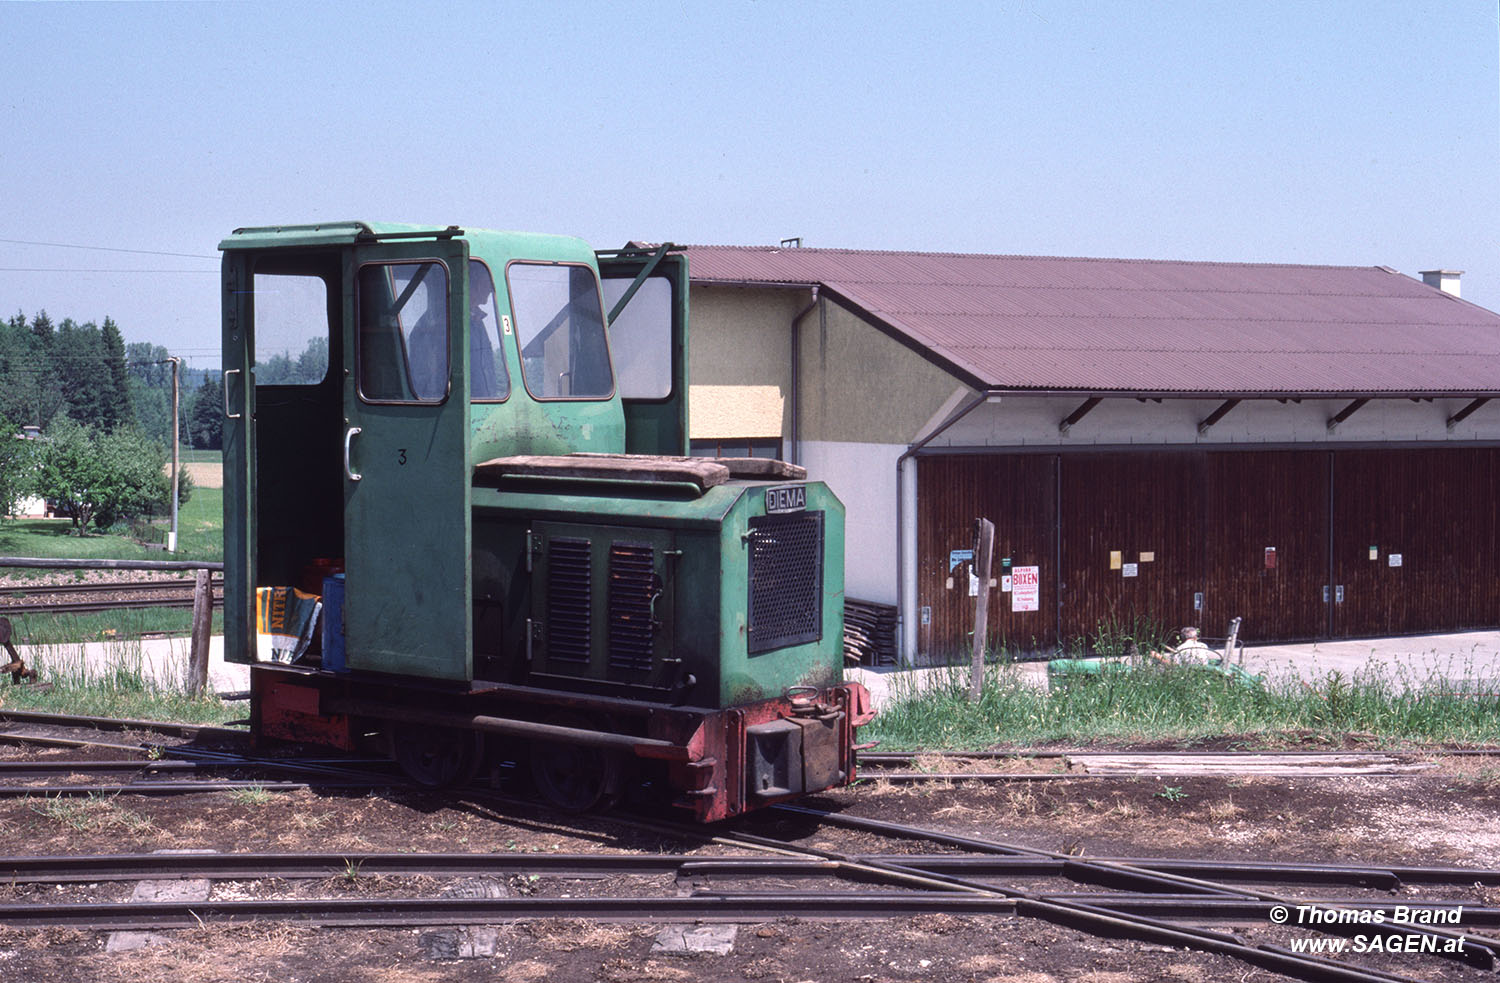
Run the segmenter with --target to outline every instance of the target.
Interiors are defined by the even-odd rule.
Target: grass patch
[[[221,561],[223,553],[223,490],[218,488],[195,488],[189,502],[179,508],[179,552],[172,554],[142,546],[125,536],[105,534],[90,530],[89,535],[78,537],[69,519],[23,519],[0,521],[0,555],[48,558],[86,559],[138,559],[151,560],[174,559]],[[13,569],[0,570],[0,579],[20,579],[32,575],[32,571]]]
[[[92,794],[81,798],[64,797],[48,798],[38,803],[31,803],[30,808],[38,814],[75,831],[118,830],[138,834],[150,831],[154,826],[147,817],[118,805],[113,795]]]
[[[1049,690],[1037,686],[1013,666],[991,665],[978,703],[969,702],[967,668],[936,672],[919,688],[912,675],[896,677],[891,700],[861,736],[862,740],[878,739],[889,749],[951,748],[976,749],[1005,744],[1068,743],[1156,740],[1190,741],[1225,735],[1258,735],[1270,743],[1291,733],[1301,741],[1312,735],[1340,745],[1351,732],[1394,742],[1481,744],[1500,742],[1500,696],[1493,685],[1472,677],[1454,681],[1393,678],[1378,665],[1348,676],[1334,671],[1308,684],[1287,676],[1260,687],[1246,686],[1212,669],[1187,666],[1107,667],[1100,675]]]
[[[272,799],[272,793],[257,784],[250,787],[232,790],[230,796],[238,804],[249,807],[258,807],[266,805]]]

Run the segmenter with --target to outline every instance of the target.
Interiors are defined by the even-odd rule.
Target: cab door
[[[468,574],[471,522],[468,447],[469,416],[467,243],[457,238],[355,245],[344,270],[346,351],[353,356],[345,381],[343,458],[346,583],[345,620],[348,668],[461,682],[472,678],[471,593]]]
[[[250,336],[253,315],[250,258],[245,252],[226,250],[222,265],[222,328],[224,419],[222,431],[224,546],[224,596],[223,619],[226,662],[248,664],[254,662],[256,650],[255,585],[257,581],[255,544],[257,540],[254,461],[255,455],[253,352]]]

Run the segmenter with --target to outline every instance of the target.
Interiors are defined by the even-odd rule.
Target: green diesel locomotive
[[[412,777],[431,786],[469,780],[496,760],[528,762],[540,794],[561,807],[586,810],[643,787],[707,822],[853,780],[857,729],[872,717],[865,689],[842,681],[843,507],[829,489],[782,461],[687,457],[687,260],[669,245],[597,253],[574,238],[353,222],[237,229],[223,244],[226,658],[250,664],[255,738],[386,749]]]

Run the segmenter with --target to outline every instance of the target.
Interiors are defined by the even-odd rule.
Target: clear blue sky
[[[201,367],[218,365],[217,242],[236,226],[359,218],[571,233],[608,248],[631,238],[754,245],[800,234],[808,246],[1390,266],[1409,274],[1438,266],[1465,270],[1464,297],[1500,310],[1500,73],[1496,2],[1043,2],[671,3],[0,3],[0,239],[187,254],[193,258],[0,243],[0,316],[45,308],[54,319],[117,320],[127,340],[163,343]]]

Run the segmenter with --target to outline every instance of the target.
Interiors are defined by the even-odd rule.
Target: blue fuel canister
[[[322,669],[339,672],[346,672],[344,620],[345,574],[339,573],[324,578],[322,604]]]

